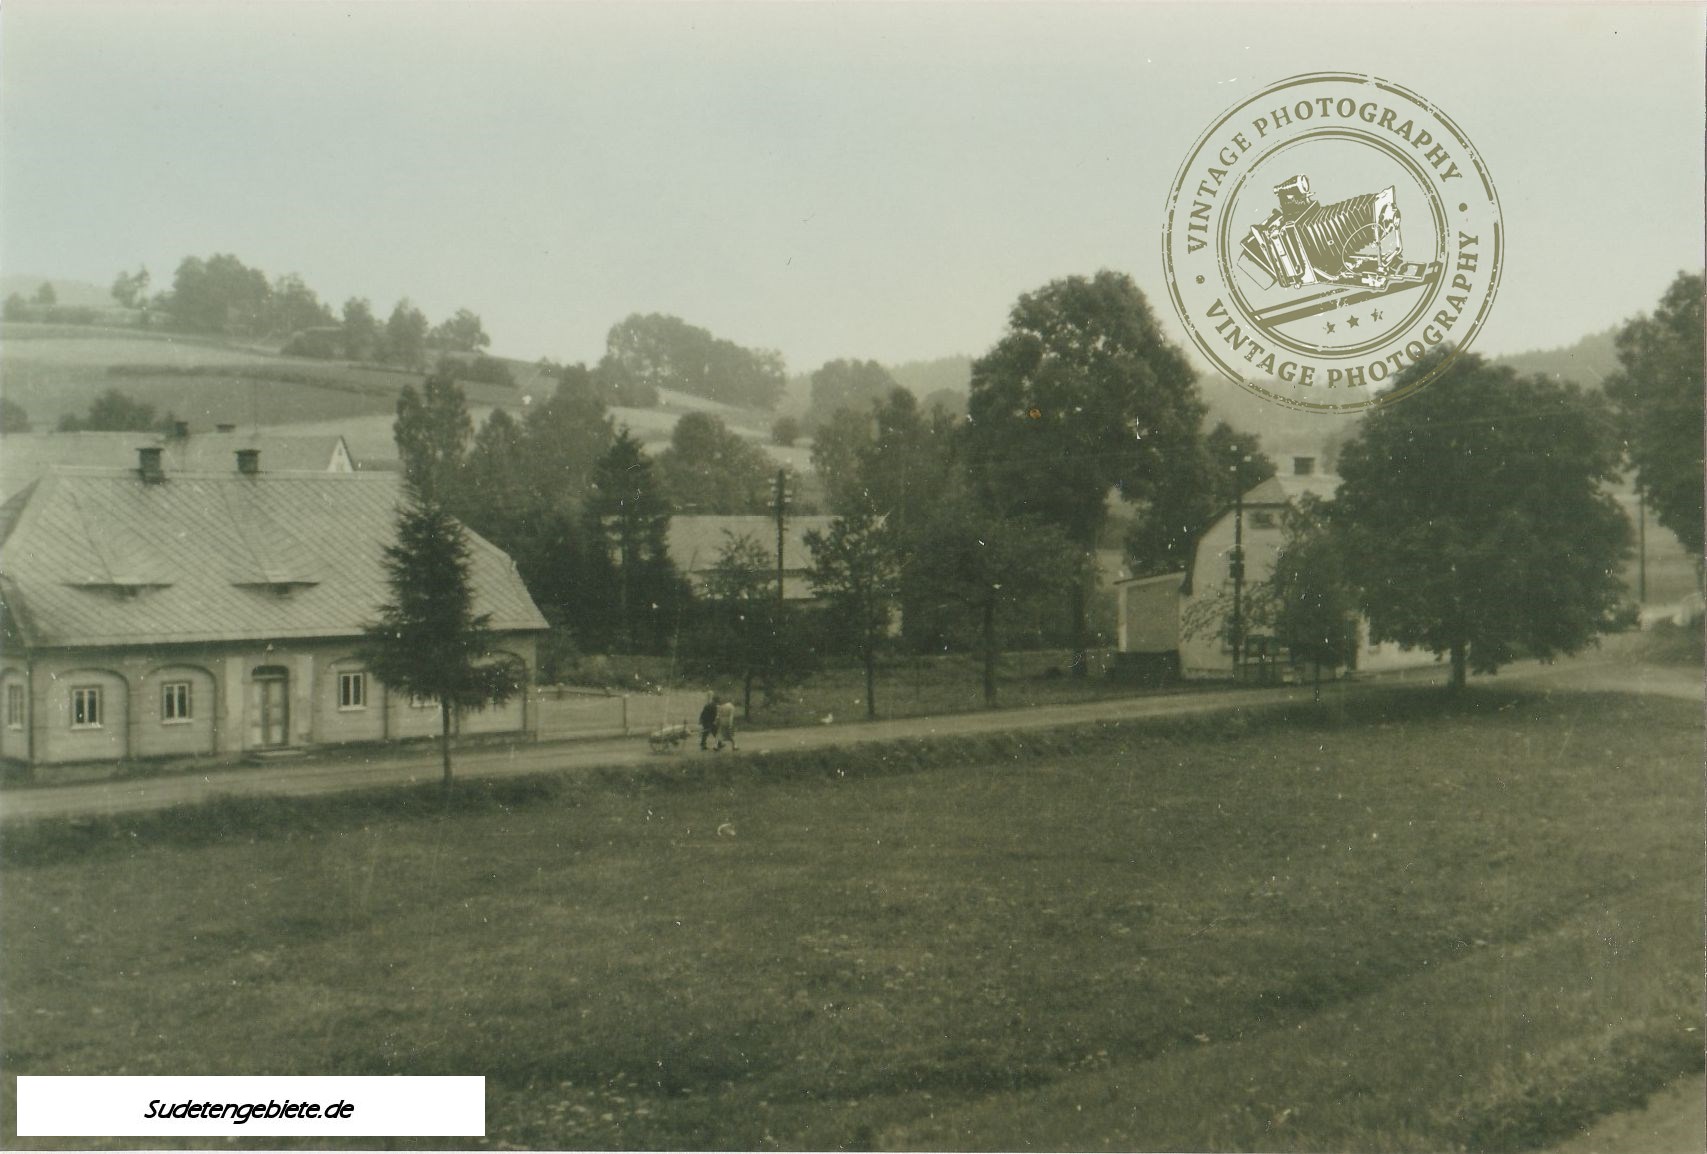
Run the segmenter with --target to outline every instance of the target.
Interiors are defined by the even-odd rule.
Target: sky
[[[1056,278],[1110,268],[1130,273],[1177,336],[1162,275],[1161,232],[1169,185],[1198,136],[1227,108],[1281,78],[1325,69],[1374,73],[1434,100],[1478,147],[1499,192],[1508,239],[1505,278],[1476,348],[1494,354],[1563,345],[1651,308],[1677,271],[1703,265],[1703,5],[1274,4],[518,3],[180,3],[7,0],[0,8],[0,272],[107,282],[142,263],[162,288],[181,257],[227,251],[273,275],[296,271],[332,305],[360,294],[384,313],[406,294],[436,322],[463,306],[483,316],[495,353],[596,361],[609,327],[633,312],[669,312],[744,345],[780,350],[796,373],[841,356],[897,362],[988,350],[1017,297]]]

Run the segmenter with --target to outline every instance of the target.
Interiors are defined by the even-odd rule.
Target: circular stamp
[[[1283,80],[1233,106],[1201,135],[1181,167],[1170,192],[1163,240],[1166,277],[1174,305],[1192,340],[1222,374],[1258,394],[1289,406],[1328,411],[1356,410],[1397,399],[1429,383],[1467,346],[1485,321],[1499,285],[1503,253],[1503,226],[1498,198],[1484,162],[1458,126],[1432,102],[1390,81],[1352,73],[1314,73]],[[1426,360],[1426,368],[1395,383],[1406,369]]]

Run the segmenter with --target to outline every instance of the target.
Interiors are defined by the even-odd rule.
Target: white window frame
[[[76,686],[71,688],[71,728],[75,730],[94,730],[104,728],[104,716],[102,686]],[[80,714],[85,720],[78,721]]]
[[[338,694],[338,708],[341,713],[367,710],[367,671],[352,671],[339,673]]]
[[[13,730],[23,730],[25,723],[24,715],[25,709],[24,688],[21,684],[11,683],[7,685],[6,718],[7,728]]]
[[[168,725],[181,725],[191,723],[194,719],[192,682],[185,680],[176,680],[162,684],[161,713],[161,723]]]

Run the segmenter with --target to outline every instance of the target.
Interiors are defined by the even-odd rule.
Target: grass
[[[24,407],[36,429],[52,429],[63,414],[82,415],[96,396],[112,387],[202,427],[222,423],[270,425],[393,416],[397,394],[405,384],[420,382],[420,374],[342,363],[281,357],[260,348],[219,343],[208,339],[142,331],[68,329],[64,326],[8,325],[0,352],[7,397]],[[515,403],[515,390],[464,381],[470,404]]]
[[[68,850],[71,827],[4,844],[4,1069],[14,1073],[485,1073],[489,1145],[504,1147],[1519,1150],[1537,1148],[1701,1065],[1700,709],[1689,703],[1610,695],[1525,696],[1482,689],[1457,704],[1434,692],[1375,694],[1344,712],[1166,722],[836,751],[525,783],[465,794],[448,813],[412,796],[245,803],[101,826],[99,849]]]

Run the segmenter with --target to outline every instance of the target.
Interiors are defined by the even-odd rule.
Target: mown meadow
[[[263,802],[13,831],[4,844],[3,1066],[8,1073],[476,1073],[488,1076],[488,1136],[440,1143],[508,1148],[869,1148],[1229,1150],[1521,1150],[1541,1148],[1701,1066],[1701,730],[1698,704],[1623,695],[1533,694],[1482,687],[1457,701],[1426,687],[1279,712],[660,764],[654,769],[465,786],[448,804],[426,791]]]

